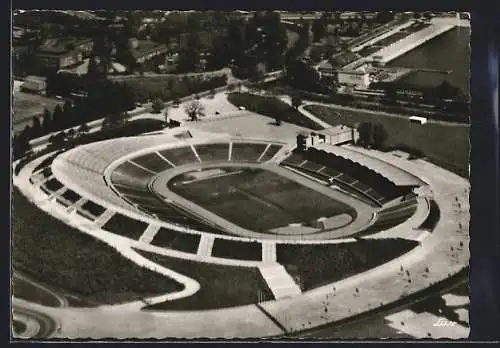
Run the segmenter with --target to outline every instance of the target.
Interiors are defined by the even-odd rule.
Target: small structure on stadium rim
[[[303,131],[297,135],[297,148],[301,151],[306,151],[308,148],[313,147],[318,144],[339,145],[350,143],[355,143],[359,137],[358,133],[356,129],[348,126],[340,125],[318,131],[310,132]]]

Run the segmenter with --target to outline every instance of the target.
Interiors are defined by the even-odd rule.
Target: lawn
[[[331,217],[344,213],[355,214],[351,207],[288,179],[262,169],[241,168],[238,172],[234,172],[230,175],[226,175],[189,182],[183,182],[184,175],[178,176],[169,182],[169,188],[174,192],[215,214],[241,227],[255,231],[265,232],[274,228],[286,226],[292,223],[300,223],[307,224],[321,217]]]
[[[171,249],[188,253],[196,253],[197,251],[200,240],[200,235],[196,234],[185,233],[161,227],[150,244],[157,246]]]
[[[262,250],[261,243],[253,242],[247,242],[231,240],[217,238],[215,239],[212,251],[212,256],[223,258],[237,259],[241,260],[245,260],[262,261]]]
[[[261,144],[241,143],[233,142],[232,146],[231,155],[231,161],[245,161],[256,162],[262,154],[266,148],[268,144]]]
[[[231,307],[259,303],[259,296],[261,301],[274,299],[262,278],[257,268],[240,267],[212,264],[178,259],[163,255],[159,255],[141,251],[137,251],[143,256],[162,266],[166,267],[196,280],[200,283],[200,290],[192,296],[178,300],[165,302],[147,307],[148,309],[157,310],[205,310]]]
[[[50,286],[63,292],[68,292],[87,300],[110,304],[134,300],[165,293],[181,290],[183,286],[172,279],[138,266],[122,256],[113,248],[104,243],[69,226],[47,214],[31,203],[16,189],[12,192],[12,249],[13,267],[35,280],[50,282]]]
[[[402,239],[382,239],[380,240],[361,240],[353,243],[333,244],[315,244],[311,245],[277,244],[277,259],[279,263],[284,265],[291,275],[300,280],[299,284],[304,292],[333,282],[338,281],[378,266],[406,253],[418,245],[418,242]]]
[[[469,158],[469,126],[461,124],[446,125],[442,124],[430,123],[423,125],[412,124],[406,119],[393,117],[360,111],[353,111],[337,109],[319,105],[311,105],[304,107],[309,111],[319,118],[332,125],[336,125],[340,124],[352,126],[365,121],[375,122],[383,124],[389,135],[386,144],[389,148],[393,146],[398,147],[402,145],[408,147],[422,151],[431,162],[464,176],[468,174]]]
[[[259,114],[273,118],[279,118],[281,121],[286,122],[314,130],[320,130],[324,128],[303,115],[297,110],[288,104],[277,98],[273,97],[260,96],[247,93],[232,93],[228,95],[228,101],[238,107],[242,106],[249,110]]]
[[[102,229],[119,235],[137,240],[140,238],[147,228],[148,224],[144,222],[136,220],[121,214],[116,213],[103,225]]]

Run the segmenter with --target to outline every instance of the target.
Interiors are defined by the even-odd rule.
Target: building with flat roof
[[[161,55],[168,53],[168,46],[161,44],[148,40],[144,40],[130,39],[130,45],[132,52],[132,54],[137,64],[142,64],[149,60]]]
[[[42,68],[53,69],[57,70],[67,68],[82,63],[85,57],[89,56],[93,47],[93,40],[88,38],[51,38],[42,43],[37,49],[35,55],[37,60]]]
[[[29,76],[25,78],[23,83],[20,87],[21,91],[40,94],[45,94],[46,90],[46,79],[42,77],[36,76]]]
[[[304,151],[311,147],[313,147],[318,144],[338,145],[352,142],[356,142],[359,137],[359,135],[356,129],[348,126],[342,125],[335,126],[318,131],[311,132],[301,131],[297,136],[297,148],[302,151]]]
[[[370,85],[370,74],[368,69],[370,65],[368,62],[360,60],[349,64],[338,71],[338,81],[339,85],[347,86],[352,87],[364,89]]]

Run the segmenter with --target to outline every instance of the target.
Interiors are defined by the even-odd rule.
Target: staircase
[[[291,276],[282,265],[275,263],[271,264],[265,264],[258,268],[264,280],[276,299],[280,299],[300,295],[302,292],[299,286],[295,282]]]

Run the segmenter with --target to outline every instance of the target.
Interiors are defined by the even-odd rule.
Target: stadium
[[[322,134],[286,124],[279,127],[254,120],[260,116],[241,110],[236,116],[136,136],[105,140],[47,154],[24,165],[13,178],[14,186],[29,203],[76,231],[75,235],[87,235],[106,244],[128,262],[150,272],[151,278],[142,274],[140,291],[128,290],[89,305],[49,306],[35,303],[29,308],[50,318],[51,337],[78,338],[248,338],[279,337],[306,332],[377,310],[425,290],[462,272],[468,266],[468,211],[469,181],[427,161],[354,146],[354,132],[339,132],[342,136],[326,139]],[[419,337],[450,337],[431,324],[436,317],[419,318],[418,325],[428,321],[424,329],[415,328],[413,335]],[[404,320],[395,319],[391,327],[412,326],[413,317],[407,315]],[[89,283],[105,283],[98,271]],[[306,147],[297,140],[302,137],[308,140]],[[457,338],[467,334],[457,329]]]

